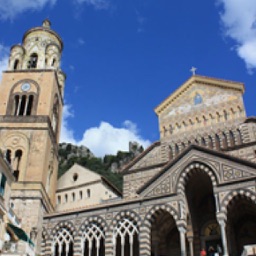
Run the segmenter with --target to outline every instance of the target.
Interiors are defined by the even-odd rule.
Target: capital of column
[[[186,233],[187,229],[187,224],[185,220],[178,220],[176,223],[177,227],[179,231],[179,232]]]
[[[226,225],[227,217],[226,213],[222,212],[218,212],[216,215],[217,220],[219,224],[220,225],[225,226]]]

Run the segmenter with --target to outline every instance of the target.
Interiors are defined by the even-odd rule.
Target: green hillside
[[[111,182],[115,186],[122,191],[123,182],[122,175],[120,172],[123,166],[133,159],[138,154],[144,150],[141,146],[137,146],[137,144],[132,144],[129,152],[118,151],[117,155],[106,155],[102,158],[95,157],[87,147],[81,146],[77,146],[70,144],[64,143],[59,144],[59,163],[58,178],[62,175],[71,167],[76,163],[93,171],[103,176]]]

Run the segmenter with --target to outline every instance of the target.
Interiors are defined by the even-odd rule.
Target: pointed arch
[[[139,228],[141,224],[141,220],[138,214],[133,211],[126,211],[118,214],[113,222],[113,237],[114,255],[117,256],[138,256],[139,254]]]
[[[74,252],[74,241],[75,229],[72,223],[70,222],[61,222],[53,229],[52,234],[52,255],[55,256],[73,256]]]
[[[80,228],[79,235],[81,238],[82,255],[85,256],[104,256],[105,254],[105,233],[107,229],[107,226],[105,220],[98,216],[94,216],[96,217],[91,217],[86,220],[82,225]]]

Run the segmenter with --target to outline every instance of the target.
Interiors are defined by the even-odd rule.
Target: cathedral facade
[[[220,255],[249,255],[246,250],[252,249],[256,239],[256,118],[246,116],[243,100],[244,87],[243,83],[201,76],[193,75],[159,105],[155,109],[159,122],[160,139],[149,147],[122,170],[124,182],[122,196],[118,196],[80,207],[65,206],[65,211],[58,210],[57,182],[59,129],[62,111],[65,76],[59,66],[63,44],[61,38],[50,27],[50,23],[47,19],[41,27],[32,28],[24,34],[22,45],[12,46],[8,70],[4,72],[1,87],[0,115],[1,120],[0,127],[1,147],[6,153],[6,159],[12,167],[15,180],[12,185],[11,198],[13,210],[21,220],[21,226],[28,233],[35,246],[35,253],[44,256],[140,256],[199,255],[202,248],[207,250],[211,248]],[[79,198],[79,190],[74,183],[72,198]]]

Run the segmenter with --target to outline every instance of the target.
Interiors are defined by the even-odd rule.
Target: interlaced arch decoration
[[[52,249],[52,255],[57,256],[73,256],[74,246],[74,228],[72,223],[66,222],[62,222],[57,225],[57,227],[53,230],[52,234],[53,238]]]
[[[113,222],[113,225],[115,225],[113,232],[113,234],[114,256],[137,256],[139,252],[139,245],[138,241],[139,233],[139,228],[138,228],[141,222],[138,217],[136,213],[132,212],[121,212],[123,213],[119,214]]]
[[[105,238],[106,224],[104,220],[102,218],[98,217],[90,217],[89,219],[84,222],[80,229],[79,236],[81,237],[81,241],[82,255],[85,256],[102,256],[104,255],[105,245]]]
[[[91,223],[85,230],[82,235],[82,239],[81,237],[82,243],[82,255],[87,256],[91,255],[96,256],[100,255],[100,249],[102,249],[105,237],[103,230],[94,223]]]

